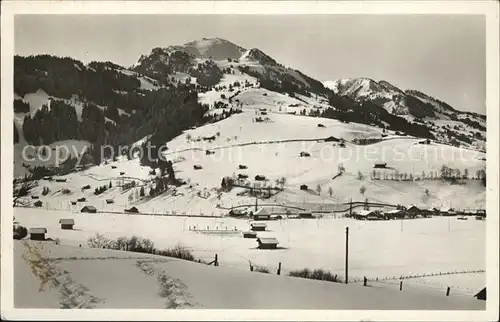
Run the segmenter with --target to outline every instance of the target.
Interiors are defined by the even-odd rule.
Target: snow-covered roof
[[[258,238],[257,241],[262,244],[277,244],[279,243],[277,239],[275,238],[269,237],[265,237],[267,238]]]
[[[29,231],[30,234],[43,234],[47,233],[47,229],[45,228],[30,228]]]
[[[59,222],[60,224],[69,225],[74,225],[75,221],[74,223],[74,219],[70,219],[72,218],[68,219],[60,219]]]
[[[402,212],[402,210],[398,209],[393,209],[395,210],[386,211],[387,214],[393,214]]]
[[[370,210],[361,210],[356,212],[359,214],[357,215],[365,217],[366,216],[370,215],[374,213],[374,211]]]
[[[261,223],[255,222],[257,223],[251,223],[250,225],[253,227],[265,227],[267,226],[266,223]]]

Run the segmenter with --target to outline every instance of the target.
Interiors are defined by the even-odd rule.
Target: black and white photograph
[[[454,3],[428,1],[406,6],[376,2],[343,4],[331,2],[260,3],[215,2],[195,3],[108,2],[101,8],[96,2],[40,2],[32,7],[23,1],[2,2],[2,318],[117,319],[301,319],[405,319],[410,314],[419,320],[496,320],[498,315],[498,2],[480,1],[456,7]]]

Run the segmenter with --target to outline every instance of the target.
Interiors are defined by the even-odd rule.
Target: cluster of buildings
[[[439,208],[435,207],[430,209],[428,208],[418,207],[414,205],[409,205],[408,207],[400,206],[396,209],[385,211],[380,209],[366,210],[367,209],[355,211],[345,216],[348,217],[360,220],[383,220],[404,219],[427,218],[435,216],[476,216],[477,220],[486,218],[486,212],[483,210],[479,210],[475,212],[470,212],[458,211],[450,207]]]

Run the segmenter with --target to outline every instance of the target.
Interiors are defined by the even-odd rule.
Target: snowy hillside
[[[366,287],[357,285],[326,282],[233,269],[222,266],[216,267],[164,257],[144,254],[56,245],[49,243],[15,241],[14,246],[14,279],[16,287],[14,294],[14,307],[19,308],[53,308],[88,309],[92,308],[165,309],[296,309],[376,309],[477,310],[484,309],[484,302],[475,300],[472,296],[456,293],[448,297],[438,290],[410,287],[403,292],[382,286]]]

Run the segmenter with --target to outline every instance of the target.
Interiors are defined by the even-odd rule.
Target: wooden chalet
[[[261,208],[252,214],[252,219],[255,220],[270,220],[270,217],[271,215],[266,208]]]
[[[35,195],[33,195],[32,194],[31,199],[39,199],[39,196]]]
[[[194,165],[193,168],[195,170],[201,170],[202,168],[202,166],[200,165]]]
[[[300,186],[300,190],[308,190],[308,186],[304,184]]]
[[[109,204],[113,204],[114,203],[114,199],[106,199],[106,203]]]
[[[244,239],[245,238],[257,238],[257,233],[254,231],[246,231],[242,233]]]
[[[247,169],[247,166],[242,164],[240,164],[239,167],[239,169]]]
[[[97,213],[97,211],[96,207],[89,205],[84,206],[81,210],[81,213]]]
[[[74,225],[75,224],[74,219],[60,219],[59,222],[60,226],[61,224],[61,229],[68,230],[72,230]]]
[[[86,198],[84,197],[80,198],[78,198],[77,201],[80,202],[86,202]]]
[[[375,163],[373,168],[385,168],[387,167],[387,163],[383,162],[385,163]]]
[[[262,175],[257,175],[254,177],[255,181],[265,181],[266,179],[266,177]]]
[[[265,231],[267,227],[268,226],[264,223],[251,223],[250,226],[251,226],[251,230],[254,231]]]
[[[384,211],[383,217],[384,215],[384,219],[390,219],[388,220],[395,219],[401,219],[405,218],[405,213],[403,210],[399,209],[395,209],[385,212]]]
[[[312,219],[314,218],[311,212],[307,212],[306,211],[302,212],[299,212],[299,218],[306,219]]]
[[[35,208],[36,207],[42,207],[43,203],[42,201],[38,200],[34,203]]]
[[[128,213],[139,213],[138,207],[137,209],[135,206],[132,207],[128,209],[123,210]]]
[[[45,240],[45,234],[47,233],[47,229],[45,228],[30,228],[29,231],[31,240]]]
[[[277,249],[277,245],[279,244],[278,240],[275,238],[265,238],[259,237],[261,238],[257,238],[258,246],[259,249]]]

